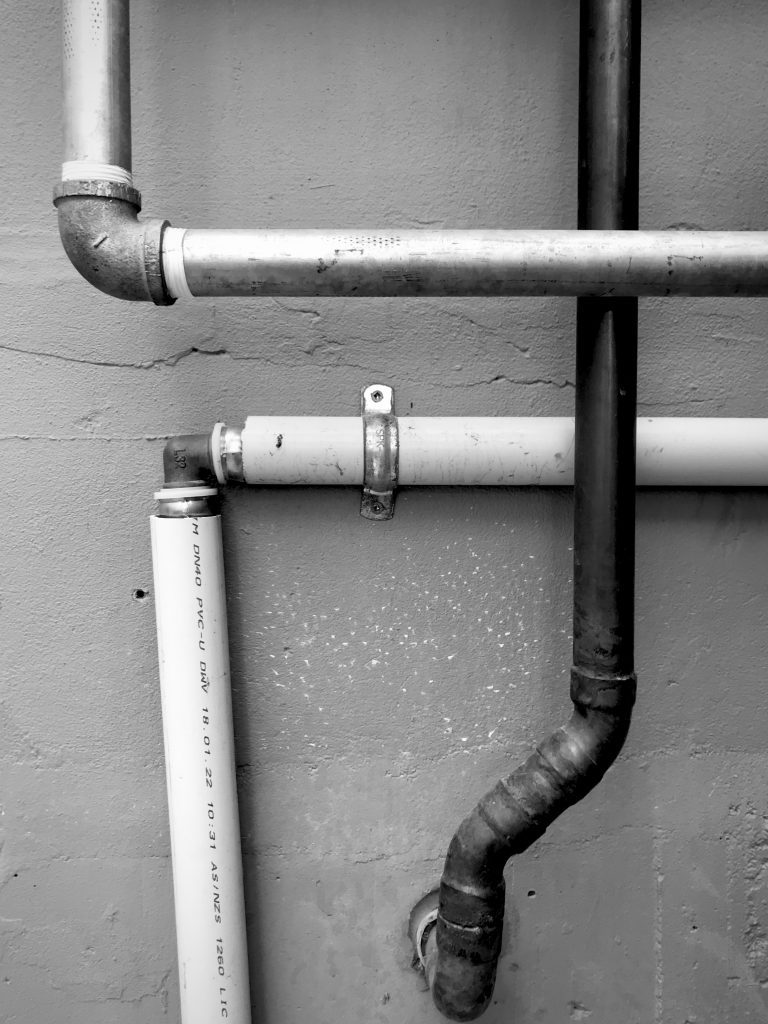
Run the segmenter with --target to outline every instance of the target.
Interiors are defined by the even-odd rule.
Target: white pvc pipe
[[[400,417],[399,422],[399,485],[504,486],[572,486],[574,427],[572,417],[476,417]],[[637,420],[637,481],[639,486],[768,486],[768,420],[752,418],[642,418]],[[362,485],[364,468],[362,419],[355,417],[305,417],[248,417],[242,435],[244,480],[253,485]]]
[[[251,1024],[240,836],[235,773],[226,614],[220,516],[192,518],[152,518],[151,527],[162,704],[171,840],[182,1023],[211,1024],[216,1020],[234,1024]]]
[[[638,421],[637,452],[638,465],[637,474],[638,484],[652,486],[707,486],[762,487],[768,485],[768,420],[755,418],[653,418]]]
[[[286,417],[282,416],[264,417],[255,416],[247,418],[242,434],[244,480],[248,483],[274,485],[293,484],[316,485],[362,485],[364,470],[363,426],[361,417]]]

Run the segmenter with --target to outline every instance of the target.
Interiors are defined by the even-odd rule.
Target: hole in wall
[[[144,588],[137,588],[133,590],[132,595],[133,600],[139,602],[143,602],[149,599],[150,595],[149,591]]]

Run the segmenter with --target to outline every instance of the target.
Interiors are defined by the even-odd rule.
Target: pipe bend
[[[169,222],[157,219],[139,220],[140,198],[136,189],[109,182],[64,182],[54,193],[54,204],[57,208],[60,236],[67,255],[78,272],[95,287],[113,297],[133,301],[150,301],[158,305],[171,305],[175,300],[167,290],[162,270],[161,253],[162,235]]]
[[[510,857],[527,849],[565,809],[583,798],[599,782],[620,751],[628,732],[636,687],[634,674],[608,677],[573,669],[571,691],[575,709],[569,721],[545,740],[528,759],[488,792],[460,825],[449,846],[441,883],[436,935],[437,949],[428,978],[435,1004],[443,1015],[455,1021],[473,1020],[485,1011],[493,992],[504,921],[504,866]]]
[[[164,486],[168,489],[190,484],[215,487],[218,483],[213,465],[212,434],[173,435],[167,440],[163,450]]]

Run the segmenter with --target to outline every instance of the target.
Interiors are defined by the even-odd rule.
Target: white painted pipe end
[[[183,245],[186,229],[167,227],[163,234],[162,247],[162,265],[167,289],[173,298],[194,298],[189,288],[184,264]]]
[[[172,487],[164,488],[154,493],[154,498],[159,501],[175,501],[190,498],[200,498],[217,496],[218,492],[217,488],[188,485],[190,486]]]
[[[62,181],[107,181],[132,187],[134,186],[132,172],[118,165],[100,163],[82,160],[75,160],[62,163]]]

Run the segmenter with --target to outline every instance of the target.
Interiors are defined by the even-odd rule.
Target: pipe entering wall
[[[570,694],[575,708],[570,721],[542,743],[531,757],[487,794],[461,825],[450,843],[441,882],[434,940],[426,956],[426,969],[435,1004],[445,1016],[458,1021],[472,1020],[485,1011],[493,992],[503,929],[505,886],[503,872],[507,859],[529,847],[561,812],[585,796],[598,783],[619,752],[627,733],[634,699],[633,626],[636,300],[580,300],[577,316],[576,431],[574,535],[574,636]],[[580,25],[579,228],[637,228],[637,185],[640,0],[582,0]]]

